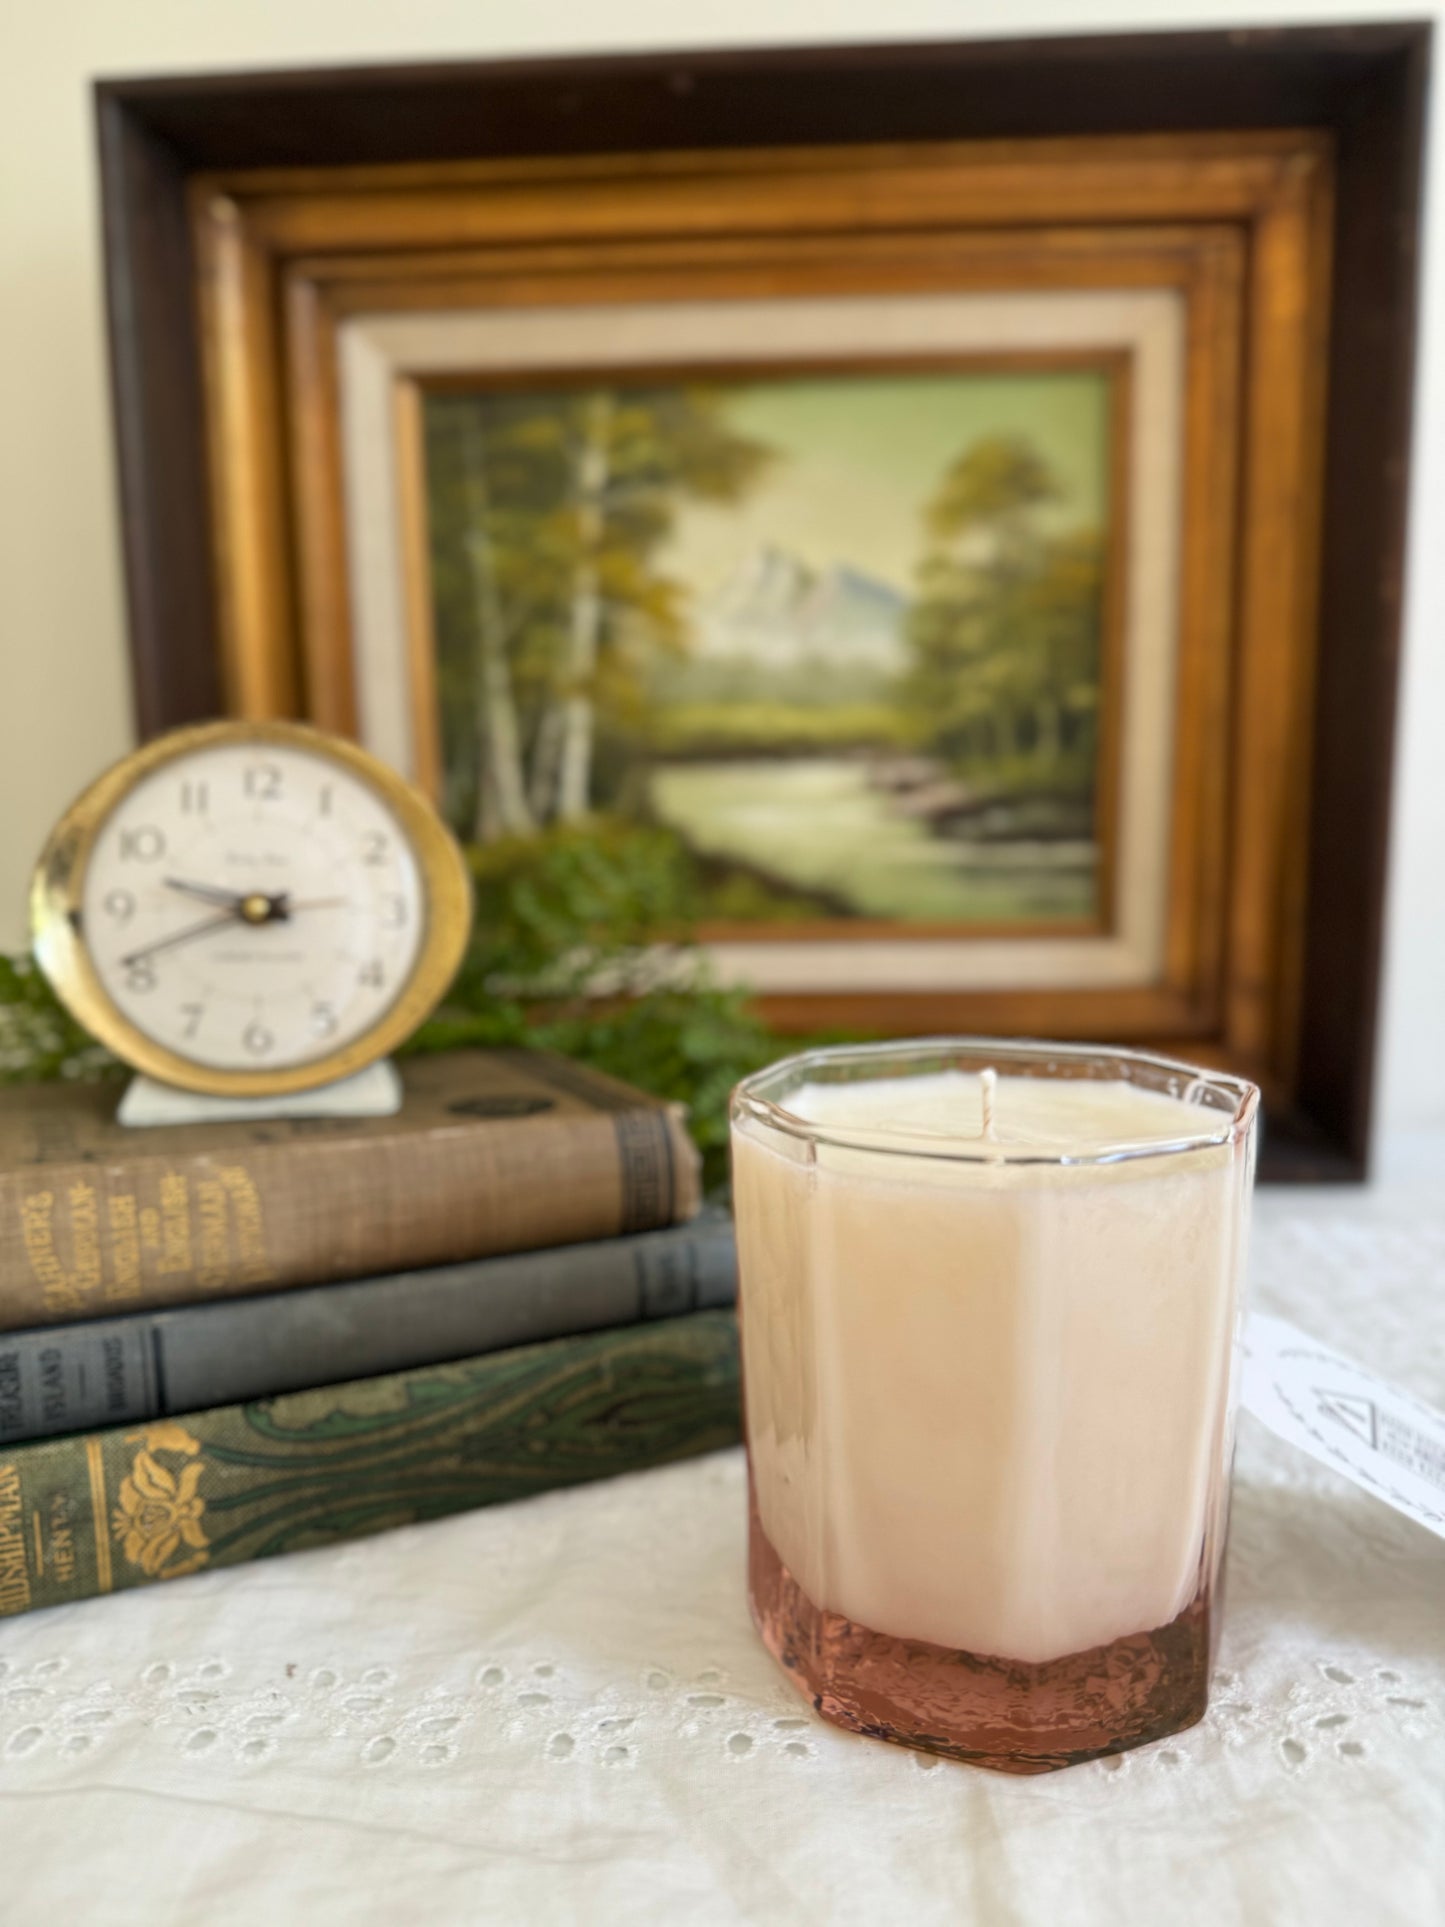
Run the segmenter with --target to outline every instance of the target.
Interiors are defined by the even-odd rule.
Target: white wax
[[[813,1601],[881,1633],[1036,1663],[1170,1623],[1192,1600],[1214,1555],[1247,1186],[1238,1147],[1213,1144],[1228,1116],[1122,1083],[999,1077],[992,1109],[999,1160],[965,1164],[937,1156],[947,1137],[982,1140],[982,1094],[977,1077],[946,1075],[804,1088],[785,1108],[854,1142],[811,1146],[749,1118],[733,1134],[749,1443],[760,1516],[773,1546]],[[1022,1154],[1092,1156],[1112,1147],[1183,1142],[1200,1148],[1097,1165],[1005,1162]],[[907,1132],[922,1156],[858,1147],[858,1139]]]
[[[991,1131],[986,1138],[982,1081],[975,1073],[945,1071],[913,1077],[802,1085],[786,1099],[787,1112],[823,1127],[838,1127],[853,1136],[947,1138],[964,1148],[993,1141],[1012,1153],[1093,1157],[1111,1148],[1179,1142],[1205,1143],[1225,1135],[1230,1115],[1122,1081],[1005,1076],[993,1080],[989,1120]]]

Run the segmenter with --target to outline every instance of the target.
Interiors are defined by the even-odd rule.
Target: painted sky
[[[680,513],[673,536],[656,558],[659,568],[703,597],[720,585],[741,559],[763,545],[789,550],[819,572],[838,562],[909,591],[923,548],[923,509],[947,467],[981,437],[1015,433],[1031,440],[1062,481],[1066,494],[1056,513],[1061,523],[1099,523],[1104,512],[1108,465],[1108,377],[1088,370],[793,379],[736,385],[728,397],[728,415],[736,428],[773,446],[778,457],[742,504],[730,508],[688,507]]]

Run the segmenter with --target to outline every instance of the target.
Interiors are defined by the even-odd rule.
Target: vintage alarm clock
[[[460,962],[470,926],[471,886],[460,848],[425,796],[355,744],[294,723],[223,721],[187,727],[151,742],[107,771],[64,813],[41,855],[31,889],[35,957],[67,1009],[103,1044],[150,1079],[181,1090],[229,1098],[279,1098],[349,1078],[394,1049],[438,1003]]]

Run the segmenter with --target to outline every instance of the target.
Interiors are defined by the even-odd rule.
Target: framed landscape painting
[[[1238,264],[1224,236],[1196,245],[1124,243],[1130,273],[1151,267],[1156,285],[1097,286],[1110,252],[1064,258],[1047,286],[1015,286],[1025,237],[909,267],[910,285],[839,287],[795,263],[782,298],[722,297],[598,301],[585,273],[554,306],[513,305],[494,282],[488,305],[350,312],[334,323],[340,479],[351,540],[344,694],[361,737],[425,784],[461,835],[483,845],[592,819],[669,840],[690,876],[715,971],[770,998],[830,996],[844,1021],[876,1021],[888,996],[1145,991],[1159,983],[1172,926],[1189,938],[1194,878],[1170,892],[1171,834],[1208,778],[1192,745],[1176,748],[1176,704],[1218,672],[1201,658],[1228,565],[1187,619],[1177,595],[1182,556],[1215,540],[1210,516],[1185,526],[1190,462],[1201,507],[1230,489],[1214,424],[1185,435],[1190,366],[1218,409],[1235,374],[1220,324],[1238,321]]]
[[[1271,1157],[1303,1175],[1359,1164],[1368,1110],[1404,491],[1414,261],[1386,238],[1413,233],[1427,32],[1389,29],[844,50],[114,83],[99,90],[138,699],[147,728],[211,712],[299,715],[357,737],[424,786],[483,867],[575,835],[662,852],[687,880],[709,966],[784,1031],[1025,1034],[1147,1043],[1257,1078],[1274,1119]]]
[[[434,389],[424,400],[440,798],[458,833],[484,842],[602,813],[671,832],[696,873],[708,929],[857,931],[861,925],[1034,934],[1101,927],[1106,921],[1104,702],[1120,703],[1106,629],[1120,606],[1109,594],[1112,446],[1121,370],[1049,356],[923,369],[683,371],[572,388]]]

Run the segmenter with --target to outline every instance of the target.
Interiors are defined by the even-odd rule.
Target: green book
[[[145,1423],[28,1443],[0,1454],[0,1616],[327,1543],[687,1457],[735,1443],[741,1431],[736,1324],[730,1311],[709,1311]]]

